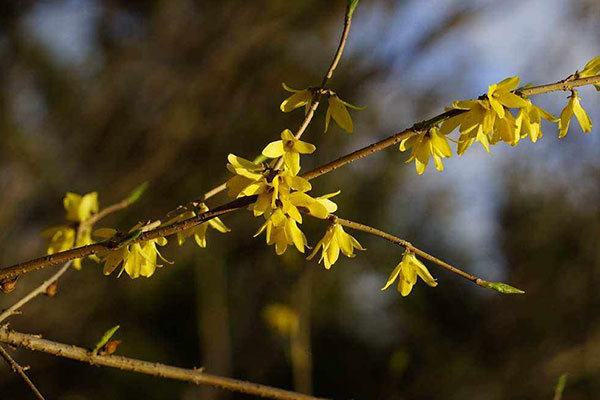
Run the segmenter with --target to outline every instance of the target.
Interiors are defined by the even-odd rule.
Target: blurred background
[[[489,155],[477,144],[464,155],[446,160],[443,174],[430,167],[421,177],[404,161],[409,157],[392,148],[314,181],[314,194],[341,190],[339,215],[384,229],[484,279],[505,281],[528,292],[522,296],[504,296],[485,290],[433,266],[429,268],[440,284],[434,290],[419,282],[409,297],[379,290],[401,257],[402,249],[372,237],[354,234],[368,250],[353,259],[342,258],[330,271],[290,250],[281,258],[260,238],[251,237],[262,221],[242,211],[223,218],[232,233],[208,232],[208,249],[200,249],[191,241],[180,248],[172,241],[162,253],[176,263],[158,270],[152,278],[104,277],[99,266],[89,260],[60,280],[56,298],[39,297],[10,319],[11,328],[90,348],[107,328],[120,323],[118,354],[187,367],[204,366],[207,372],[339,399],[550,399],[558,376],[568,371],[567,399],[596,399],[600,394],[600,167],[600,139],[597,129],[585,136],[574,122],[567,138],[558,141],[556,126],[544,125],[545,137],[535,145],[525,140],[516,149],[500,144]],[[120,200],[144,180],[151,187],[139,203],[102,221],[101,225],[126,230],[140,220],[158,217],[224,181],[227,153],[252,158],[285,128],[296,129],[304,113],[282,114],[277,107],[286,96],[281,81],[297,89],[318,84],[331,59],[341,33],[345,1],[291,0],[231,1],[7,0],[0,3],[0,265],[7,266],[45,253],[41,230],[64,222],[63,193],[98,191],[102,207]],[[302,161],[305,171],[439,113],[454,100],[476,97],[487,90],[487,85],[518,73],[524,83],[550,83],[566,77],[599,53],[600,2],[593,0],[402,0],[362,0],[357,9],[346,52],[330,85],[347,101],[369,108],[352,114],[357,128],[351,136],[334,126],[324,135],[324,106],[305,135],[319,150]],[[12,352],[20,363],[31,366],[30,376],[48,399],[241,399],[245,396],[114,370],[104,369],[25,350]],[[1,362],[0,399],[33,398],[23,383]],[[49,270],[22,277],[15,292],[0,296],[0,308],[8,307],[53,272]],[[565,92],[536,96],[535,101],[557,115],[567,102]],[[598,94],[588,87],[579,92],[593,121],[600,121]],[[312,220],[302,226],[314,246],[323,234],[325,223]],[[279,330],[268,321],[288,315],[291,322]],[[223,194],[208,203],[212,207],[227,200]]]

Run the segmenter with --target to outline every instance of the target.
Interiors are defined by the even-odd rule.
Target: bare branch
[[[285,400],[324,400],[324,399],[254,383],[207,374],[198,369],[188,369],[113,355],[94,355],[89,350],[79,347],[42,339],[39,336],[12,331],[5,328],[0,328],[0,341],[6,343],[34,351],[38,351],[86,363],[91,365],[109,367],[163,378],[177,380],[202,385],[217,387],[223,389],[272,399]]]
[[[38,400],[45,400],[44,396],[41,393],[36,387],[26,374],[23,369],[10,355],[1,345],[0,348],[0,355],[9,365],[14,372],[19,375],[35,395]]]

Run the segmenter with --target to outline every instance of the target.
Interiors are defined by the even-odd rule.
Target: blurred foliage
[[[589,190],[579,202],[572,200],[573,187],[547,177],[542,186],[526,163],[511,163],[499,184],[496,245],[504,260],[506,280],[525,290],[527,295],[508,297],[489,292],[437,270],[438,288],[418,285],[410,297],[378,290],[401,257],[401,250],[370,237],[357,237],[370,250],[353,259],[344,259],[328,271],[292,252],[279,257],[253,234],[261,222],[242,212],[226,218],[231,234],[208,236],[208,249],[199,249],[191,242],[178,249],[173,240],[164,253],[175,265],[162,267],[151,279],[105,278],[93,262],[60,280],[56,297],[38,299],[11,320],[12,327],[67,343],[89,346],[107,326],[120,325],[118,354],[183,366],[204,366],[208,372],[292,389],[295,381],[284,342],[264,323],[263,310],[271,304],[283,304],[298,310],[299,329],[308,331],[301,344],[311,349],[313,392],[323,397],[367,399],[549,398],[559,374],[569,371],[568,399],[594,399],[600,393],[599,264],[600,217],[597,191]],[[270,0],[252,1],[6,1],[0,3],[0,186],[0,265],[8,265],[44,253],[40,231],[61,221],[63,193],[98,191],[101,207],[119,201],[141,182],[149,181],[148,192],[134,205],[101,224],[126,230],[141,219],[160,218],[175,206],[195,198],[226,179],[225,162],[229,151],[251,159],[284,128],[296,128],[303,113],[283,114],[277,108],[286,95],[280,83],[302,88],[319,83],[337,44],[346,2]],[[303,163],[305,170],[406,126],[449,103],[441,96],[448,87],[434,80],[415,91],[412,75],[441,41],[477,20],[489,4],[457,1],[399,54],[376,55],[374,51],[388,32],[373,16],[390,14],[408,17],[414,2],[362,1],[357,9],[346,53],[331,84],[347,102],[370,106],[355,117],[356,129],[351,136],[334,126],[324,135],[323,108],[305,136],[318,151]],[[448,228],[450,216],[462,206],[444,185],[431,190],[414,190],[414,168],[403,165],[404,155],[391,150],[313,182],[323,194],[341,188],[340,215],[386,229],[467,270],[476,262],[476,250],[459,246],[464,238]],[[33,366],[29,376],[49,399],[84,399],[245,398],[237,395],[122,372],[100,369],[23,350],[14,354],[21,364]],[[43,21],[54,20],[53,30],[61,31],[61,19],[52,17],[56,12],[75,12],[84,23],[65,42],[85,41],[75,56],[46,47]],[[1,365],[0,398],[26,398],[28,394],[20,381]],[[43,279],[49,271],[21,278],[17,290],[1,299],[5,308]],[[595,1],[573,1],[569,23],[600,13]],[[587,188],[598,186],[599,168],[587,168],[577,181]],[[314,245],[325,227],[321,221],[306,221],[306,234]],[[394,85],[381,83],[402,70]],[[455,74],[450,89],[467,78]],[[500,9],[510,14],[509,1]]]

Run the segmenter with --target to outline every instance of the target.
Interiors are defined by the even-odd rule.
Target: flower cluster
[[[308,214],[321,219],[326,218],[338,208],[329,198],[338,193],[315,198],[307,194],[313,188],[308,181],[297,175],[300,170],[300,154],[309,154],[315,151],[315,146],[295,138],[291,132],[286,129],[281,134],[281,140],[269,143],[261,153],[271,161],[259,164],[231,154],[228,157],[227,169],[235,174],[226,184],[232,197],[257,196],[256,202],[251,205],[250,209],[255,216],[264,216],[265,221],[259,229],[255,236],[265,233],[267,245],[275,245],[275,250],[278,255],[284,254],[290,244],[294,246],[303,254],[308,246],[306,237],[298,226],[302,221],[302,213]],[[274,168],[281,157],[283,161],[283,169]]]
[[[406,249],[404,253],[401,261],[392,272],[386,284],[381,290],[385,290],[393,284],[398,278],[398,285],[397,290],[400,292],[402,296],[408,296],[412,290],[417,281],[417,276],[421,278],[426,284],[432,287],[437,286],[437,283],[426,267],[416,256],[411,250]]]
[[[143,276],[148,277],[153,275],[156,269],[164,266],[158,263],[159,258],[165,262],[171,263],[161,255],[156,246],[163,246],[167,244],[167,239],[163,237],[158,238],[141,242],[124,243],[115,250],[106,251],[99,254],[102,263],[104,263],[103,274],[109,275],[120,267],[119,278],[124,271],[133,279]],[[118,233],[115,229],[103,228],[94,231],[94,236],[104,240],[111,239]],[[138,223],[128,232],[131,234],[138,234],[142,232],[144,224]]]
[[[451,150],[446,137],[457,128],[460,134],[457,143],[457,154],[461,155],[475,142],[479,142],[488,153],[492,145],[502,142],[515,146],[524,138],[529,137],[533,144],[543,136],[541,124],[542,119],[558,125],[560,139],[567,135],[571,119],[575,116],[583,132],[590,132],[593,124],[580,102],[580,98],[576,90],[572,90],[567,106],[563,109],[559,118],[531,102],[518,88],[520,80],[518,76],[513,76],[495,84],[490,85],[486,94],[475,100],[455,101],[438,128],[436,123],[402,140],[400,146],[400,151],[413,150],[407,162],[414,161],[417,172],[421,175],[426,169],[429,159],[433,157],[437,171],[443,171],[442,158],[451,157]],[[571,78],[583,78],[597,75],[600,71],[600,55],[588,62],[581,72],[576,72]],[[595,86],[600,91],[600,85]],[[516,110],[515,116],[511,110]]]
[[[48,255],[93,243],[91,236],[91,226],[85,223],[92,215],[98,212],[98,196],[96,192],[92,192],[82,196],[78,194],[67,192],[63,200],[63,204],[66,211],[66,219],[73,223],[70,225],[63,225],[50,228],[43,232],[42,236],[49,239],[47,253]],[[74,259],[73,264],[74,268],[81,269],[81,259]],[[89,258],[95,259],[94,256]]]

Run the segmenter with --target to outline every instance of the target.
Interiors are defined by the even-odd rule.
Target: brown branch
[[[315,397],[254,383],[204,373],[197,369],[188,369],[113,355],[95,355],[86,349],[43,339],[35,335],[21,333],[9,330],[5,328],[0,328],[0,341],[6,343],[34,351],[38,351],[86,363],[91,365],[109,367],[164,378],[182,381],[200,385],[204,385],[266,398],[282,400],[324,400]]]
[[[26,374],[23,369],[10,355],[1,345],[0,347],[0,355],[9,365],[14,372],[19,375],[35,395],[38,400],[45,400],[44,396],[40,392]]]
[[[375,153],[400,142],[404,139],[410,137],[419,133],[450,117],[460,114],[465,111],[455,109],[438,115],[430,119],[417,123],[411,127],[373,144],[369,145],[314,169],[301,175],[304,178],[310,180],[330,172],[354,161]],[[596,76],[570,80],[566,79],[555,83],[528,88],[515,91],[517,93],[524,95],[535,95],[557,91],[566,91],[578,87],[600,83],[600,75]]]
[[[73,261],[69,261],[64,264],[62,268],[36,288],[0,314],[0,322],[4,321],[4,320],[17,312],[17,310],[34,298],[41,294],[46,293],[48,287],[57,282],[57,281],[70,267]]]
[[[320,87],[324,88],[328,82],[332,77],[334,72],[338,65],[344,50],[350,30],[353,15],[350,11],[349,7],[347,7],[345,16],[343,29],[338,46],[331,63],[323,78]],[[315,113],[319,106],[322,94],[321,90],[314,95],[308,111],[300,126],[294,135],[296,139],[300,139],[303,134],[311,122]],[[226,183],[223,183],[204,194],[203,201],[221,192],[226,189]],[[274,169],[280,169],[283,163],[283,158],[279,158],[275,164]]]
[[[462,110],[450,110],[432,118],[415,124],[410,128],[316,168],[300,176],[306,179],[310,180],[337,169],[354,161],[375,153],[399,142],[404,139],[427,129],[443,120],[462,113]],[[111,250],[115,248],[111,241],[107,241],[69,250],[0,269],[0,282],[11,279],[28,272],[49,266],[60,264],[73,259],[85,257],[102,251]],[[253,203],[257,196],[249,196],[234,200],[212,210],[183,221],[143,233],[136,241],[144,241],[170,235],[191,228],[216,217],[230,212]],[[600,84],[600,75],[592,77],[560,81],[556,83],[524,89],[519,93],[533,95],[557,91],[568,90],[585,85]]]
[[[482,287],[486,287],[486,281],[459,269],[451,265],[416,247],[409,242],[405,240],[375,228],[356,222],[340,218],[332,214],[331,220],[349,228],[367,233],[384,239],[393,243],[401,246],[413,252],[423,258],[441,267],[466,279]]]

